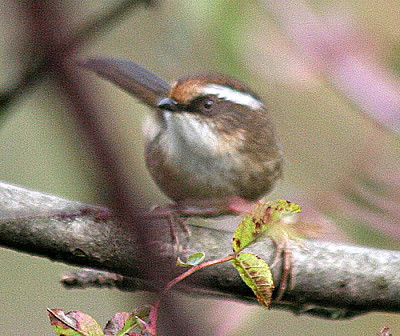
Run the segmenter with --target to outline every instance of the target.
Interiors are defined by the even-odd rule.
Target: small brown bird
[[[81,62],[82,66],[113,82],[152,108],[152,112],[144,123],[144,134],[146,138],[145,158],[148,169],[159,188],[176,203],[171,207],[182,215],[203,215],[208,216],[232,213],[248,212],[256,202],[269,192],[281,175],[282,167],[282,154],[276,139],[273,124],[264,104],[257,94],[240,82],[230,77],[209,73],[189,76],[169,84],[154,74],[133,62],[101,58],[94,58]]]

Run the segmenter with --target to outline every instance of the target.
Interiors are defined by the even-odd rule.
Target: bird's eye
[[[204,105],[203,105],[206,110],[209,111],[211,110],[214,103],[215,102],[211,99],[207,99],[204,103]]]
[[[185,108],[186,111],[196,113],[202,113],[205,115],[210,115],[212,114],[215,107],[214,105],[216,104],[216,99],[213,97],[206,97],[202,96],[196,98],[188,104]]]

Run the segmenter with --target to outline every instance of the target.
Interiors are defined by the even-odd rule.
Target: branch
[[[0,182],[0,245],[9,248],[70,264],[110,271],[125,276],[146,281],[147,277],[142,265],[143,245],[132,230],[132,225],[113,220],[108,210],[104,208],[70,201],[9,185]],[[295,283],[293,288],[287,291],[283,298],[284,302],[272,304],[274,308],[288,309],[296,312],[317,315],[331,318],[348,317],[372,311],[400,312],[400,252],[310,241],[304,241],[304,245],[293,249]],[[242,281],[236,271],[228,262],[201,271],[184,281],[185,289],[190,288],[190,293],[202,293],[216,295],[227,298],[256,302],[251,292]],[[204,251],[209,260],[223,257],[231,252],[231,233],[203,227],[191,226],[192,238],[188,244],[184,254],[191,254],[197,251]],[[155,230],[158,234],[151,246],[158,257],[150,267],[157,270],[157,264],[169,264],[168,274],[164,274],[166,282],[185,270],[175,266],[174,246],[171,242],[168,225],[160,221],[155,221],[148,225],[148,230]],[[269,241],[257,243],[252,250],[265,260],[273,259],[274,245]],[[280,271],[277,267],[273,270],[275,282],[279,283]]]
[[[86,43],[91,39],[111,26],[116,24],[140,5],[155,6],[158,2],[154,0],[121,0],[97,15],[89,18],[70,35],[66,34],[64,38],[59,40],[52,52],[45,52],[36,45],[32,46],[35,48],[31,54],[37,57],[31,57],[29,62],[26,62],[25,69],[21,72],[19,80],[8,88],[0,90],[0,118],[4,117],[5,113],[9,112],[8,107],[13,103],[24,93],[49,73],[54,67],[59,65],[60,61],[69,56],[77,49]],[[36,36],[37,32],[34,28],[28,31],[30,39],[35,38],[40,41],[46,38],[42,36]],[[57,50],[58,62],[54,61],[54,50]],[[28,13],[33,9],[27,8]]]
[[[379,125],[393,132],[397,136],[400,131],[400,81],[394,72],[384,64],[378,56],[382,47],[372,43],[369,35],[350,18],[348,12],[338,11],[329,13],[319,16],[302,0],[290,1],[275,0],[271,1],[261,0],[265,7],[272,12],[278,23],[286,35],[290,37],[297,49],[301,53],[301,57],[306,59],[305,63],[312,67],[313,71],[319,70],[345,98],[367,115]]]

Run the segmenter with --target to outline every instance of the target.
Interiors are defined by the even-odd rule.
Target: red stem
[[[156,335],[157,323],[158,312],[161,302],[162,298],[170,291],[172,287],[178,283],[194,273],[199,270],[210,266],[229,261],[235,258],[237,256],[233,254],[226,257],[205,262],[198,265],[192,267],[188,270],[172,280],[168,283],[162,292],[159,298],[156,302],[151,309],[149,317],[149,322],[147,326],[147,332],[151,333],[152,335]]]

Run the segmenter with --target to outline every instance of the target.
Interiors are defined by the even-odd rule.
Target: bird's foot
[[[181,251],[186,249],[186,246],[189,241],[191,236],[191,232],[186,222],[186,219],[175,209],[174,204],[170,204],[161,206],[159,205],[152,207],[148,213],[145,213],[147,217],[160,219],[161,218],[167,220],[169,225],[170,233],[171,238],[173,247],[175,251],[175,254],[179,254]],[[178,226],[183,233],[185,237],[185,244],[180,244],[179,235],[177,231]]]
[[[275,300],[278,302],[281,300],[287,288],[291,289],[294,287],[294,283],[295,279],[293,271],[293,262],[292,247],[291,243],[289,239],[285,239],[278,243],[274,241],[276,248],[275,255],[270,267],[271,269],[277,266],[281,258],[282,260],[282,264],[281,275],[279,283],[278,289]]]

